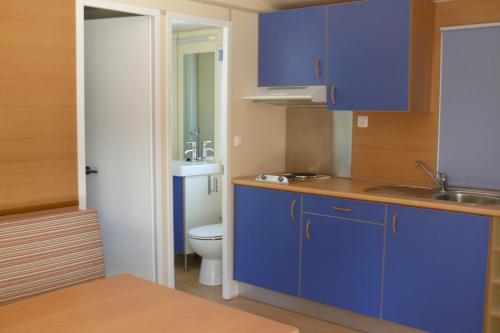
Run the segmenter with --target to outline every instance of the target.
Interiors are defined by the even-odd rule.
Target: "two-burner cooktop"
[[[255,179],[256,181],[272,183],[287,184],[294,181],[302,181],[318,179],[325,179],[331,177],[327,175],[322,175],[314,173],[304,172],[297,172],[295,173],[288,173],[276,175],[277,174],[264,174],[258,175]]]

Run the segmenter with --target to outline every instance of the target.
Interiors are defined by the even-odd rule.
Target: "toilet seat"
[[[215,224],[211,224],[197,227],[189,229],[188,233],[188,237],[192,239],[203,240],[221,240],[223,236],[223,232],[222,223]]]

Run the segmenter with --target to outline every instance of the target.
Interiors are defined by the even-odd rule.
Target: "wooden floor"
[[[361,333],[358,331],[354,330],[293,312],[261,303],[241,297],[226,301],[222,299],[222,292],[221,287],[210,287],[199,284],[198,279],[200,262],[200,258],[190,258],[189,263],[189,270],[184,273],[183,266],[183,258],[180,256],[176,258],[176,288],[185,292],[215,301],[216,302],[271,319],[294,326],[300,329],[300,333]]]

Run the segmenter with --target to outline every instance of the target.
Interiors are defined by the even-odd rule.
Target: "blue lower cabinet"
[[[304,298],[373,317],[379,318],[381,305],[383,253],[384,245],[384,225],[369,223],[362,223],[336,218],[304,214],[303,219],[302,261],[301,268],[301,287],[300,296]]]
[[[490,222],[490,218],[468,215],[395,206],[391,206],[388,211],[387,242],[384,278],[383,319],[391,321],[433,333],[479,333],[483,331],[483,326]]]
[[[174,252],[178,254],[184,254],[185,250],[184,241],[184,177],[173,176],[173,204],[174,226]]]
[[[298,296],[300,249],[300,230],[301,204],[300,195],[291,193],[267,190],[242,186],[235,186],[234,198],[235,202],[234,241],[234,276],[235,280],[294,296]]]

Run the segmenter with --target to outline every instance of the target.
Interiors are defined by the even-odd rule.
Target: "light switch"
[[[358,116],[357,119],[357,127],[360,128],[368,128],[368,116]]]
[[[236,148],[238,147],[242,147],[243,145],[243,141],[241,137],[239,136],[234,136],[233,142],[233,146]]]

